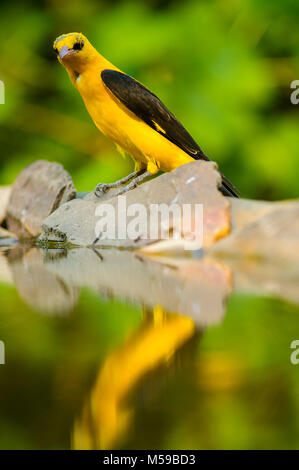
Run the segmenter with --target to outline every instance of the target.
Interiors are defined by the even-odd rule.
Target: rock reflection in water
[[[112,250],[75,249],[71,250],[42,250],[36,247],[24,246],[0,252],[0,277],[2,281],[14,283],[22,299],[37,311],[55,314],[70,313],[78,301],[80,289],[85,286],[103,296],[113,297],[142,305],[144,313],[143,320],[134,332],[119,346],[109,351],[99,368],[90,390],[84,398],[82,407],[75,418],[72,433],[72,444],[75,449],[114,448],[133,427],[136,405],[136,391],[142,385],[147,389],[147,400],[156,382],[161,389],[166,373],[175,372],[176,359],[185,360],[180,351],[190,349],[189,362],[201,335],[205,327],[220,323],[224,317],[227,299],[232,292],[255,293],[259,295],[275,295],[285,300],[299,303],[297,287],[299,276],[297,266],[274,266],[254,260],[233,259],[222,261],[207,256],[199,260],[189,258],[149,257],[136,252]],[[205,386],[215,387],[214,372],[223,376],[220,382],[223,388],[241,379],[240,373],[228,374],[229,367],[223,371],[215,368],[215,361],[221,363],[214,358],[213,373],[209,380],[209,361],[203,361],[201,368]]]
[[[29,249],[17,247],[8,253],[8,259],[11,271],[11,276],[19,294],[23,301],[35,310],[45,314],[62,315],[66,314],[76,305],[79,295],[79,287],[68,285],[61,277],[57,276],[47,269],[44,263],[44,255],[38,248],[31,248]],[[59,256],[58,252],[55,256]]]

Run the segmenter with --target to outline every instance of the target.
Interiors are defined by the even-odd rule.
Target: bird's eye
[[[54,51],[58,56],[59,52],[57,48],[54,48]]]
[[[82,42],[76,42],[73,46],[73,50],[82,50],[82,49],[84,45],[84,41],[80,41]]]

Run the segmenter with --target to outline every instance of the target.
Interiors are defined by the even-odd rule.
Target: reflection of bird
[[[134,408],[130,404],[128,398],[134,389],[146,374],[157,369],[164,364],[170,366],[169,361],[174,354],[195,335],[196,331],[194,321],[187,317],[174,313],[165,312],[161,306],[156,306],[151,314],[147,313],[145,320],[135,334],[128,338],[124,345],[110,353],[103,364],[89,398],[85,403],[81,417],[75,423],[73,435],[73,448],[78,449],[113,449],[120,438],[126,434],[132,421]],[[147,384],[150,390],[150,383]]]
[[[115,142],[122,153],[127,152],[132,156],[135,162],[135,171],[117,182],[105,185],[98,185],[96,191],[98,195],[112,187],[118,187],[125,183],[131,181],[126,187],[121,189],[118,194],[134,187],[145,178],[160,171],[170,171],[186,163],[196,160],[209,160],[190,135],[175,117],[156,96],[141,84],[129,76],[123,73],[97,52],[84,35],[77,33],[70,33],[58,37],[54,43],[54,49],[57,53],[59,62],[65,67],[74,86],[80,93],[89,112],[96,125],[104,134]],[[223,194],[237,197],[237,189],[222,175],[221,190]]]

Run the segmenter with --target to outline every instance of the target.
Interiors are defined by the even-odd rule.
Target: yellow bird
[[[99,130],[105,135],[114,141],[121,152],[130,154],[135,162],[135,171],[121,180],[108,184],[99,184],[95,191],[97,195],[107,191],[112,187],[122,187],[117,195],[133,188],[148,176],[155,174],[160,170],[167,172],[189,162],[200,159],[209,160],[184,127],[156,96],[139,82],[122,72],[107,60],[95,49],[84,35],[80,33],[68,33],[60,36],[56,39],[53,46],[59,61],[65,68],[74,87],[79,91],[89,113]],[[220,189],[225,195],[238,197],[236,188],[222,175],[222,183]],[[126,187],[122,185],[129,182]]]

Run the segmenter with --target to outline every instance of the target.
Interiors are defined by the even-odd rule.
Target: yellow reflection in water
[[[125,432],[128,428],[132,419],[133,411],[126,402],[126,398],[142,377],[162,364],[167,362],[171,357],[195,332],[195,325],[193,320],[175,313],[166,313],[160,306],[156,306],[150,319],[146,319],[137,332],[122,346],[107,357],[99,372],[94,386],[84,406],[80,418],[75,422],[73,434],[73,449],[112,449],[115,443]]]

